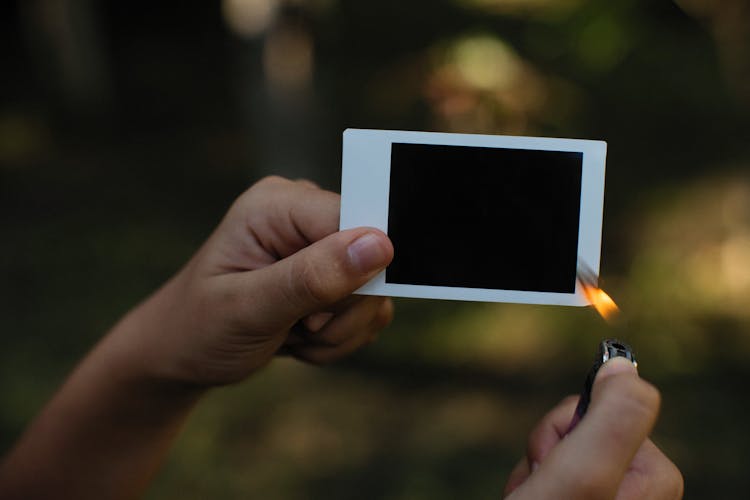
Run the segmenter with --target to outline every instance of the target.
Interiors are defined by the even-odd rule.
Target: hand
[[[123,318],[81,362],[0,465],[0,498],[135,498],[142,493],[162,461],[187,415],[209,386],[239,381],[268,362],[283,347],[294,356],[317,363],[338,359],[371,340],[392,317],[391,301],[378,297],[350,297],[352,293],[389,264],[393,254],[392,244],[382,232],[367,227],[338,232],[339,197],[304,181],[293,182],[279,178],[267,178],[254,185],[237,200],[217,229],[182,271],[146,301]]]
[[[509,499],[616,499],[620,500],[641,499],[680,499],[683,492],[683,481],[679,469],[647,438],[658,416],[660,396],[655,388],[639,378],[632,363],[621,358],[615,358],[602,366],[594,383],[591,405],[586,415],[576,427],[566,436],[577,403],[578,397],[569,397],[545,416],[530,435],[527,456],[522,459],[511,474],[505,492]]]
[[[238,198],[214,233],[181,272],[135,312],[142,324],[160,324],[159,333],[141,341],[141,345],[148,345],[150,358],[162,377],[202,385],[218,385],[239,381],[267,363],[279,350],[315,364],[329,362],[346,355],[374,339],[380,329],[392,321],[393,309],[390,299],[350,295],[390,263],[394,250],[386,235],[373,228],[360,228],[338,232],[340,197],[307,181],[291,181],[277,177],[269,177],[258,182]]]

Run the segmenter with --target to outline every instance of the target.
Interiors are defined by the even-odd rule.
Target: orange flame
[[[584,285],[583,290],[586,297],[589,302],[605,320],[610,321],[614,320],[619,314],[620,310],[612,298],[600,288],[586,285]]]

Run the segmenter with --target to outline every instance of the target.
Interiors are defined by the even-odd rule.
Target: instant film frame
[[[589,140],[353,129],[344,131],[340,229],[368,226],[385,231],[394,243],[395,255],[391,266],[357,291],[365,295],[583,306],[588,304],[576,276],[578,262],[583,262],[597,274],[599,270],[606,152],[606,142]]]

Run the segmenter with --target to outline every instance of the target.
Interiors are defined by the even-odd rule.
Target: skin
[[[0,499],[122,499],[139,497],[147,487],[192,408],[211,387],[241,382],[269,363],[276,354],[287,354],[312,363],[330,363],[371,342],[392,319],[394,309],[389,298],[353,296],[353,292],[383,270],[393,258],[393,246],[384,233],[370,227],[338,231],[340,198],[308,182],[271,177],[258,182],[237,199],[221,223],[192,259],[166,284],[125,316],[88,354],[28,428],[0,466]],[[680,498],[682,483],[678,470],[647,438],[658,413],[658,392],[630,372],[601,381],[609,363],[599,373],[588,415],[568,437],[562,438],[576,402],[568,400],[551,412],[531,435],[528,455],[511,475],[506,492],[513,498]],[[532,464],[542,464],[531,474]],[[611,445],[598,446],[602,439]]]
[[[578,425],[569,433],[569,428],[578,400],[577,396],[568,397],[546,415],[531,433],[526,457],[522,458],[509,477],[505,491],[508,499],[611,499],[624,500],[639,499],[670,500],[682,498],[684,488],[682,475],[677,468],[656,446],[648,437],[657,419],[660,403],[660,394],[656,388],[639,378],[633,364],[621,358],[614,358],[603,365],[596,377],[592,393],[592,400],[588,412]]]
[[[394,251],[386,235],[374,229],[362,228],[338,232],[339,197],[306,181],[294,182],[272,176],[255,184],[234,203],[222,222],[199,251],[174,278],[122,319],[81,363],[20,439],[0,468],[0,498],[134,498],[141,494],[158,468],[191,409],[210,387],[239,382],[266,365],[279,350],[314,364],[337,360],[371,341],[393,316],[391,299],[350,295],[389,263]]]

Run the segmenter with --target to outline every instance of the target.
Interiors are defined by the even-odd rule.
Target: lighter
[[[577,406],[572,420],[569,426],[567,433],[571,432],[583,417],[587,410],[590,403],[592,387],[597,373],[603,364],[610,359],[616,357],[623,357],[631,361],[637,368],[637,362],[634,354],[631,348],[626,344],[616,339],[605,339],[599,344],[597,356],[588,374]]]

